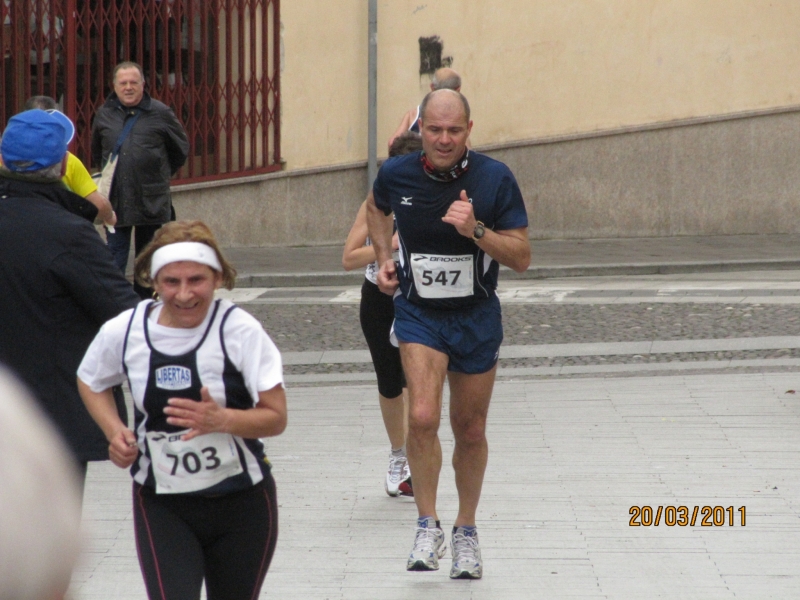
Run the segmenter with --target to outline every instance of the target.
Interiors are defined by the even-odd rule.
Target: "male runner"
[[[436,498],[442,455],[438,432],[441,415],[443,383],[446,375],[450,385],[450,419],[455,439],[453,461],[459,506],[452,537],[453,559],[450,578],[481,578],[482,565],[475,520],[488,454],[485,426],[495,376],[502,329],[499,300],[495,292],[500,263],[522,273],[530,263],[526,210],[515,177],[505,165],[466,148],[472,125],[467,99],[454,90],[437,90],[427,95],[422,103],[420,120],[423,152],[389,159],[381,167],[373,189],[374,199],[368,206],[369,231],[380,266],[378,283],[384,293],[395,293],[395,333],[398,340],[409,392],[409,426],[407,452],[419,515],[414,546],[407,563],[407,570],[436,570],[445,551],[444,536],[436,513]],[[397,267],[391,257],[392,212],[396,220],[400,243],[400,261]]]

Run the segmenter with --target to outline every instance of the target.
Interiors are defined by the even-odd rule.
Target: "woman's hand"
[[[135,436],[130,429],[124,427],[110,438],[109,449],[109,457],[113,464],[121,468],[127,468],[135,461],[138,455],[138,447]]]
[[[168,415],[167,423],[191,430],[181,437],[184,442],[200,435],[215,432],[226,433],[248,439],[255,439],[277,435],[283,432],[287,424],[285,391],[281,383],[268,390],[259,391],[259,400],[255,406],[247,410],[240,410],[220,407],[211,397],[206,387],[201,388],[201,402],[183,398],[170,398],[163,412]]]
[[[216,403],[210,395],[207,387],[201,387],[201,402],[185,398],[170,398],[164,412],[168,417],[166,422],[172,425],[191,430],[181,438],[185,442],[199,435],[215,432],[227,432],[227,426],[230,418],[228,410]]]
[[[117,466],[121,468],[129,467],[138,456],[138,448],[136,438],[132,431],[128,429],[120,418],[113,395],[112,388],[108,388],[100,392],[95,392],[84,382],[78,377],[77,384],[79,392],[89,413],[101,429],[109,442],[109,458]]]

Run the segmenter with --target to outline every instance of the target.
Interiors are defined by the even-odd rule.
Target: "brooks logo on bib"
[[[155,383],[157,388],[168,390],[178,390],[190,388],[192,383],[191,369],[181,366],[165,366],[155,370]]]
[[[418,295],[422,298],[430,299],[466,297],[473,295],[473,281],[474,261],[472,255],[440,255],[418,254],[412,253],[410,261],[415,285]]]

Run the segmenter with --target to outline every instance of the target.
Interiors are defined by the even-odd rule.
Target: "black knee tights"
[[[379,393],[386,398],[394,398],[401,395],[406,384],[398,348],[391,345],[389,338],[392,323],[394,319],[394,309],[392,297],[381,292],[377,285],[365,279],[362,289],[362,297],[360,307],[360,320],[362,329],[370,351],[378,382]]]

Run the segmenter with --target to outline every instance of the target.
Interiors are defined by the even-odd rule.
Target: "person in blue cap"
[[[111,254],[92,224],[98,212],[92,204],[67,189],[61,181],[61,163],[66,153],[69,133],[56,117],[38,109],[19,113],[10,119],[0,139],[0,170],[0,290],[0,359],[26,383],[67,442],[84,477],[88,461],[108,460],[108,447],[103,433],[88,414],[78,393],[76,374],[81,358],[102,324],[119,313],[138,304],[138,296],[114,263]],[[120,415],[127,416],[122,396],[119,392],[115,398]]]
[[[85,198],[97,207],[99,220],[112,231],[117,219],[109,200],[103,195],[99,193],[96,183],[81,160],[76,156],[68,151],[62,163],[61,179],[70,190]],[[69,117],[58,110],[58,105],[52,97],[39,95],[30,97],[24,105],[24,110],[39,109],[44,110],[58,119],[66,129],[69,134],[70,142],[75,135],[75,126]]]

